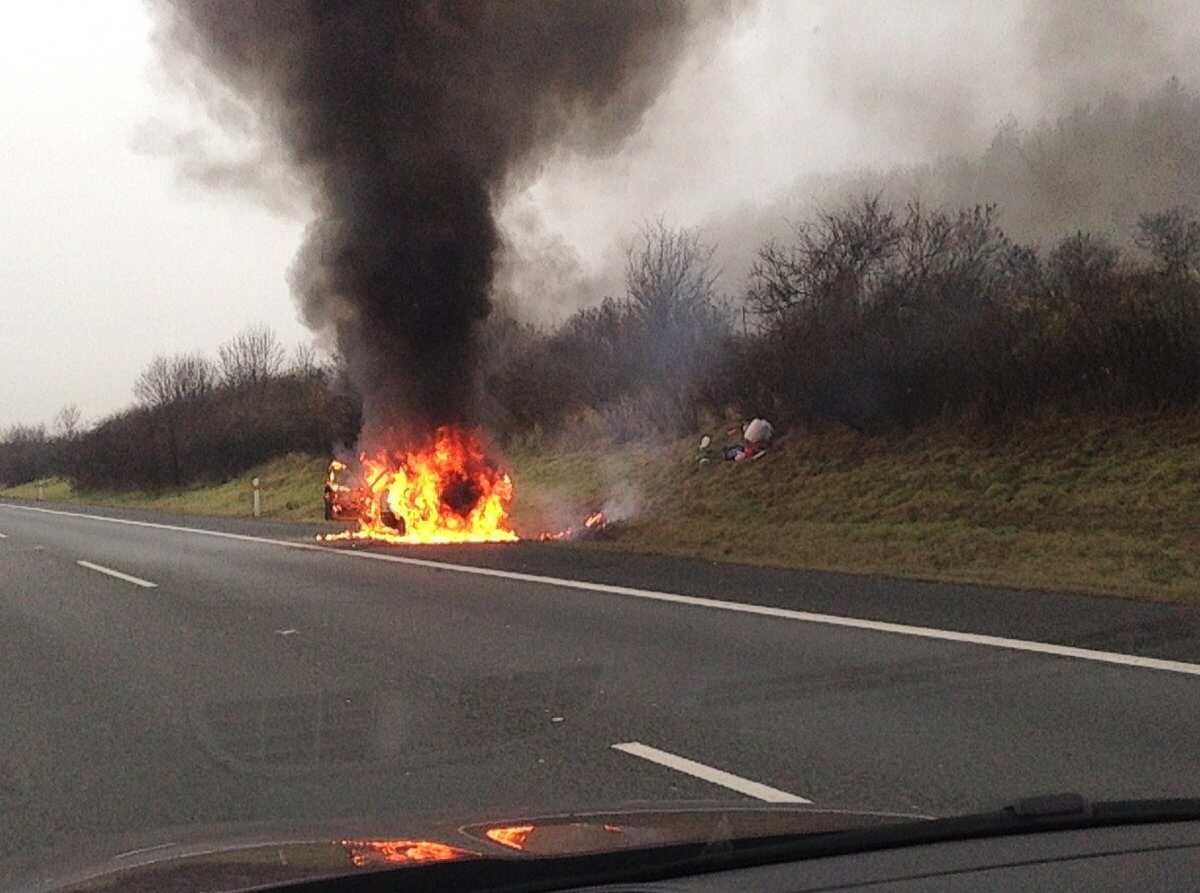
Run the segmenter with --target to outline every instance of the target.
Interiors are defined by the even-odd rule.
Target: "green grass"
[[[843,430],[786,433],[763,459],[747,463],[695,462],[694,439],[667,445],[593,448],[544,454],[525,450],[504,457],[516,484],[514,524],[524,536],[574,524],[610,499],[641,502],[641,511],[611,540],[596,547],[806,568],[1114,594],[1173,601],[1200,601],[1200,425],[1195,417],[1045,420],[1002,435],[949,427],[905,436],[867,437]],[[166,494],[74,493],[63,480],[44,481],[45,498],[216,515],[250,515],[250,478],[262,477],[265,518],[319,522],[325,458],[293,455],[265,465],[222,485]],[[2,491],[5,496],[35,497],[35,485]]]
[[[6,488],[0,491],[4,496],[23,499],[37,499],[42,498],[52,501],[70,501],[75,499],[75,492],[69,481],[56,477],[51,477],[29,483]]]
[[[252,479],[259,476],[262,489],[262,516],[269,519],[295,521],[321,521],[323,516],[322,488],[327,459],[299,454],[291,454],[253,469],[225,483],[157,494],[134,492],[101,492],[77,491],[65,480],[52,478],[0,491],[5,496],[36,500],[39,483],[43,486],[44,499],[56,501],[71,501],[98,505],[139,507],[193,514],[220,516],[250,516],[252,511]]]
[[[693,440],[663,448],[623,450],[615,455],[515,456],[512,462],[519,493],[542,505],[570,494],[582,505],[596,507],[617,482],[634,480],[647,508],[621,531],[614,548],[817,569],[1051,589],[1088,591],[1178,601],[1200,598],[1200,426],[1195,418],[1044,421],[1001,436],[949,428],[901,437],[871,438],[843,430],[787,434],[763,459],[748,463],[695,463]]]

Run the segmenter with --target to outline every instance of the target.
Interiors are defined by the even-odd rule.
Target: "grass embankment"
[[[796,567],[1065,590],[1082,590],[1181,601],[1200,601],[1200,427],[1196,418],[1046,422],[998,437],[954,429],[872,439],[847,431],[787,434],[765,458],[747,463],[695,463],[693,441],[665,450],[627,450],[607,456],[572,454],[537,460],[519,456],[513,464],[521,492],[543,501],[554,491],[578,494],[598,505],[617,482],[633,479],[639,486],[648,508],[624,529],[616,545],[637,550]]]
[[[507,457],[518,489],[515,521],[522,532],[567,526],[606,502],[641,503],[640,510],[605,547],[797,567],[1054,589],[1082,590],[1184,601],[1200,601],[1200,428],[1195,417],[1047,422],[995,437],[953,428],[874,439],[843,430],[787,433],[763,459],[747,463],[696,463],[693,439],[668,446],[577,450],[549,455],[522,453]],[[264,517],[318,521],[324,459],[290,455],[220,486],[164,495],[78,494],[59,481],[47,482],[44,497],[210,514],[249,514],[249,479],[259,475],[264,485]],[[29,485],[2,493],[32,497],[37,488]]]
[[[41,484],[44,500],[76,502],[108,506],[146,508],[183,513],[222,516],[247,516],[251,515],[253,477],[259,477],[262,488],[262,516],[270,519],[296,521],[320,521],[322,517],[322,485],[328,459],[299,454],[291,454],[250,470],[239,477],[219,485],[198,487],[164,493],[76,491],[67,480],[52,478],[1,490],[0,495],[35,500]]]

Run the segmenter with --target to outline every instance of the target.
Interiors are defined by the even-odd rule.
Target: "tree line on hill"
[[[323,452],[340,439],[352,441],[358,429],[357,402],[334,387],[335,367],[317,362],[314,351],[302,347],[290,358],[271,328],[254,325],[221,346],[214,361],[196,353],[155,356],[134,383],[135,404],[109,416],[88,429],[80,428],[78,409],[70,404],[58,413],[52,426],[14,426],[0,438],[0,483],[16,484],[56,474],[66,476],[83,489],[158,490],[205,482],[219,482],[267,460],[292,451]]]
[[[1135,240],[1138,256],[1099,236],[1074,232],[1043,251],[1008,239],[989,205],[949,212],[866,197],[796,227],[790,239],[761,246],[741,308],[716,290],[712,248],[699,232],[650,223],[628,253],[625,294],[574,314],[560,328],[544,329],[496,312],[482,331],[481,416],[500,442],[590,438],[618,442],[676,437],[718,420],[764,414],[783,426],[832,420],[865,431],[883,431],[950,419],[993,424],[1041,410],[1117,413],[1191,408],[1200,403],[1200,218],[1187,207],[1142,214]],[[155,357],[133,385],[136,404],[84,429],[73,406],[60,411],[52,427],[13,427],[0,438],[0,482],[13,484],[62,473],[84,488],[157,490],[222,480],[292,450],[322,453],[339,443],[353,444],[359,425],[359,402],[345,390],[335,364],[319,364],[308,349],[289,359],[271,329],[254,326],[220,347],[215,361],[194,353]]]
[[[1175,208],[1140,216],[1136,257],[1101,236],[1075,232],[1043,251],[1008,239],[990,205],[956,211],[932,210],[913,203],[896,209],[868,196],[796,228],[791,239],[764,245],[752,270],[742,313],[712,289],[711,250],[697,233],[651,226],[630,258],[626,296],[578,313],[552,333],[502,320],[503,335],[486,383],[497,416],[495,427],[509,435],[536,429],[546,435],[583,427],[621,439],[693,432],[700,420],[766,415],[784,424],[831,419],[867,432],[918,425],[941,417],[999,422],[1038,410],[1122,412],[1194,406],[1200,398],[1200,223],[1191,209]]]
[[[1075,232],[1044,251],[1008,240],[991,206],[944,212],[910,204],[896,209],[868,196],[795,228],[791,240],[770,242],[760,249],[741,309],[714,288],[713,249],[698,231],[648,224],[628,256],[625,295],[576,313],[552,331],[496,313],[484,328],[480,407],[487,426],[500,441],[538,441],[569,436],[623,441],[670,438],[723,418],[765,415],[784,425],[830,419],[868,432],[910,427],[939,419],[966,419],[994,424],[1044,408],[1064,412],[1125,412],[1194,407],[1200,400],[1200,220],[1191,209],[1176,208],[1140,216],[1136,257],[1100,236]],[[52,428],[16,426],[0,438],[0,481],[11,484],[62,473],[84,488],[156,490],[224,479],[291,450],[321,453],[338,443],[353,443],[359,424],[359,403],[341,384],[336,368],[303,349],[289,360],[271,329],[254,326],[220,347],[215,361],[194,353],[155,357],[133,385],[137,403],[84,430],[74,406],[59,411]]]

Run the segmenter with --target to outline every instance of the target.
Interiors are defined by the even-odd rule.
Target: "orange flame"
[[[446,861],[479,855],[467,850],[434,841],[401,840],[341,840],[340,845],[345,847],[352,863],[357,867],[380,867],[429,862]]]
[[[448,427],[438,428],[427,447],[412,451],[360,456],[365,492],[356,530],[330,535],[322,539],[368,539],[396,543],[447,543],[517,541],[508,521],[513,489],[511,478],[485,458],[476,432]]]
[[[573,539],[589,530],[600,530],[609,526],[609,521],[600,510],[589,515],[585,520],[582,528],[569,527],[561,531],[541,533],[538,537],[538,541],[552,541]]]

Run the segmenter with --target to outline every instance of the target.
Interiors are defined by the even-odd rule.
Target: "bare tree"
[[[171,359],[163,355],[156,355],[145,369],[140,373],[133,386],[134,395],[139,402],[151,408],[168,404],[171,400]]]
[[[712,261],[716,247],[704,240],[699,229],[670,228],[661,220],[642,226],[638,240],[628,251],[626,273],[626,301],[602,309],[607,314],[596,317],[591,326],[601,343],[609,342],[612,358],[602,362],[607,368],[631,370],[646,403],[657,405],[660,422],[686,431],[696,425],[695,392],[698,371],[710,364],[730,332],[731,318],[727,298],[718,294],[715,284],[719,272]],[[605,328],[613,335],[603,337]]]
[[[289,368],[291,373],[303,378],[312,378],[321,374],[322,368],[315,349],[311,344],[301,343],[294,348]]]
[[[1142,214],[1139,218],[1139,233],[1135,239],[1137,245],[1150,253],[1159,263],[1163,273],[1172,278],[1195,276],[1200,268],[1200,222],[1191,208],[1179,207],[1153,214]]]
[[[267,325],[256,325],[247,328],[219,347],[219,371],[222,381],[229,387],[259,386],[280,373],[284,366],[286,357],[284,349],[273,330]]]
[[[875,195],[868,195],[840,210],[821,213],[815,222],[793,226],[796,239],[790,245],[773,241],[764,246],[751,270],[748,303],[753,310],[764,317],[788,315],[796,308],[824,316],[853,314],[862,302],[863,295],[872,291],[895,265],[905,235],[922,234],[922,241],[931,242],[931,234],[922,232],[920,207],[910,207],[907,221],[902,220]],[[919,264],[928,259],[928,245],[925,251],[911,250],[908,260]]]
[[[1047,259],[1046,267],[1051,297],[1061,303],[1085,309],[1089,309],[1105,303],[1118,283],[1122,270],[1122,258],[1119,249],[1104,237],[1082,232],[1078,232],[1059,242],[1051,251]]]
[[[212,390],[216,376],[211,362],[199,354],[179,354],[172,357],[157,355],[139,376],[134,385],[134,394],[139,401],[149,407],[160,407],[188,401],[204,396]]]
[[[157,355],[135,381],[134,392],[138,400],[146,406],[157,411],[165,431],[167,455],[172,481],[178,487],[182,482],[179,447],[181,414],[183,409],[211,392],[216,376],[213,365],[200,354],[181,354],[171,357]]]
[[[81,412],[78,406],[72,402],[62,406],[55,416],[53,423],[53,429],[59,437],[68,440],[74,440],[80,433]]]
[[[636,312],[649,322],[664,324],[682,314],[686,316],[697,308],[710,306],[716,301],[715,282],[720,270],[714,269],[713,258],[715,246],[704,243],[698,230],[672,229],[660,220],[642,226],[639,239],[627,252],[626,285],[628,298]]]

